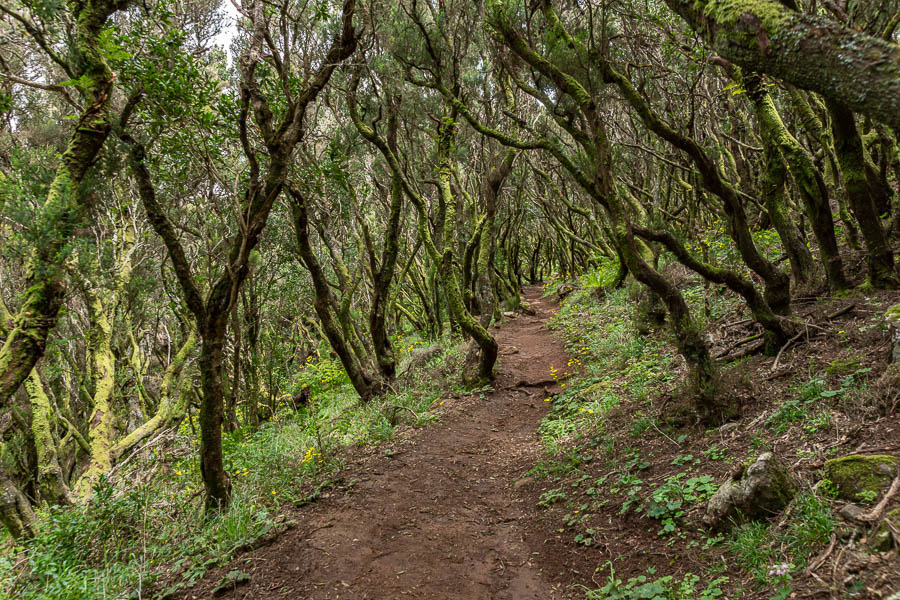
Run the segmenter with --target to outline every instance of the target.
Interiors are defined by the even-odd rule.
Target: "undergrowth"
[[[636,287],[608,288],[614,277],[614,265],[603,263],[594,271],[574,279],[557,276],[544,285],[546,296],[561,291],[566,297],[548,325],[564,336],[570,360],[567,365],[548,365],[548,373],[560,383],[561,393],[545,399],[552,406],[538,428],[546,454],[528,475],[546,480],[537,504],[559,528],[555,531],[579,546],[615,552],[609,537],[609,523],[636,523],[644,529],[644,542],[628,533],[628,547],[593,574],[597,589],[583,588],[586,598],[600,600],[654,599],[659,600],[699,600],[755,594],[774,600],[794,597],[796,575],[805,570],[839,530],[833,499],[809,486],[800,490],[780,522],[751,522],[724,532],[705,531],[698,517],[724,477],[725,465],[748,464],[772,447],[772,438],[788,436],[808,446],[837,427],[834,415],[847,406],[862,403],[869,370],[854,356],[820,364],[811,359],[809,366],[783,385],[787,393],[759,418],[760,425],[732,449],[721,443],[724,438],[715,429],[705,432],[678,428],[667,421],[659,399],[676,396],[681,360],[674,354],[671,333],[665,328],[641,335],[634,325],[640,293]],[[739,320],[741,316],[736,298],[688,276],[682,290],[696,317],[704,324],[720,319]],[[649,553],[667,556],[694,553],[694,573],[678,568],[679,561],[634,560]],[[730,249],[721,244],[710,249],[725,258]],[[796,453],[803,460],[812,455],[798,447]],[[621,575],[619,561],[627,563],[631,570]]]
[[[18,546],[10,539],[0,540],[0,599],[45,600],[77,600],[163,596],[198,580],[209,568],[229,562],[234,556],[285,525],[285,508],[311,502],[325,487],[341,484],[333,477],[343,464],[346,446],[375,444],[391,438],[401,419],[420,426],[437,418],[440,397],[462,357],[460,346],[444,349],[423,367],[439,375],[419,380],[368,404],[360,404],[342,371],[338,372],[328,361],[310,361],[284,385],[287,392],[303,386],[314,387],[313,400],[308,407],[293,407],[283,400],[275,405],[273,417],[254,432],[244,429],[225,434],[223,444],[225,465],[233,485],[233,498],[226,513],[204,519],[196,436],[191,433],[195,416],[184,419],[164,448],[141,451],[126,467],[98,484],[90,501],[83,506],[47,509],[40,514],[38,536]],[[406,340],[399,354],[411,356],[423,342]]]

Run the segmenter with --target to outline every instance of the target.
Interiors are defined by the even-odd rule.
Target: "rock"
[[[575,291],[575,286],[570,283],[563,283],[558,286],[556,293],[560,301],[564,300],[570,294]]]
[[[867,512],[864,508],[854,504],[847,504],[840,509],[839,513],[842,518],[852,523],[859,523],[864,521],[860,517]]]
[[[872,389],[872,395],[885,415],[890,415],[894,413],[897,407],[898,398],[896,392],[900,387],[900,303],[890,308],[885,314],[885,321],[888,326],[890,342],[887,355],[888,365],[881,376]]]
[[[825,475],[831,481],[838,498],[849,501],[866,500],[865,496],[873,496],[867,500],[874,499],[881,491],[889,486],[897,471],[900,461],[897,457],[886,455],[850,455],[830,460],[825,462]]]
[[[524,300],[520,302],[519,311],[523,314],[530,316],[536,316],[536,312],[534,308],[533,308],[527,303]]]
[[[798,485],[788,471],[770,451],[763,454],[750,466],[735,473],[731,480],[722,485],[708,502],[703,521],[708,526],[720,529],[727,528],[734,522],[738,522],[768,518],[784,509],[797,493]]]
[[[213,591],[212,596],[217,597],[224,595],[240,586],[245,585],[250,582],[251,576],[248,574],[235,569],[228,572],[220,581],[218,585]]]
[[[879,552],[890,552],[895,546],[900,547],[900,513],[900,509],[894,509],[886,514],[885,517],[877,528],[871,535],[868,540],[868,546],[871,550]]]
[[[736,421],[731,421],[733,422],[726,423],[719,427],[719,433],[728,433],[737,430],[740,425],[740,423]]]
[[[517,314],[515,312],[511,311],[507,311],[502,313],[502,316],[505,318],[513,319],[517,318]]]
[[[885,313],[885,319],[888,325],[891,344],[888,358],[890,363],[895,364],[900,364],[900,304],[896,304]]]

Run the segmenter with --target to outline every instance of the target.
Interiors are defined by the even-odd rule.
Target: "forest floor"
[[[540,286],[526,288],[525,297],[535,314],[506,320],[496,332],[500,348],[499,373],[492,391],[483,394],[448,396],[442,421],[426,429],[410,430],[406,436],[355,457],[338,477],[344,483],[295,513],[293,526],[266,546],[240,556],[236,561],[212,572],[187,593],[184,598],[297,598],[320,599],[353,598],[514,598],[520,600],[564,597],[566,570],[559,560],[565,549],[549,547],[533,524],[534,502],[523,490],[526,474],[543,454],[536,430],[550,403],[544,401],[559,390],[559,384],[549,377],[550,367],[563,368],[568,361],[563,342],[544,326],[556,306],[542,297]]]
[[[885,368],[888,346],[882,314],[900,300],[900,292],[858,291],[849,296],[797,298],[795,311],[808,326],[805,341],[770,357],[757,354],[723,361],[721,386],[740,411],[739,420],[711,429],[675,417],[685,368],[664,331],[637,336],[632,319],[638,298],[630,291],[577,286],[558,308],[553,283],[526,288],[525,299],[536,314],[505,319],[495,332],[500,348],[499,374],[492,388],[442,396],[440,421],[428,427],[400,429],[389,443],[354,448],[311,505],[285,509],[281,534],[265,536],[253,550],[212,571],[180,597],[184,600],[214,597],[235,599],[558,598],[712,600],[716,598],[755,600],[848,598],[895,599],[900,591],[900,553],[873,550],[876,528],[865,528],[841,518],[845,503],[834,497],[822,468],[827,460],[850,454],[898,454],[900,441],[896,390],[884,389],[876,382]],[[799,484],[799,493],[778,518],[719,532],[706,530],[699,520],[710,494],[737,469],[767,451],[775,452]],[[681,284],[708,318],[715,355],[725,357],[754,333],[754,326],[735,302],[684,276]],[[853,500],[871,507],[882,496]],[[418,370],[414,377],[437,377]]]

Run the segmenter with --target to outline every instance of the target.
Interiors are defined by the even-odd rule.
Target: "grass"
[[[676,359],[670,348],[663,340],[637,335],[631,323],[631,305],[628,300],[631,290],[624,288],[610,291],[597,300],[591,281],[606,281],[602,273],[589,273],[581,278],[576,288],[550,320],[548,326],[564,336],[568,353],[572,358],[564,365],[548,365],[548,375],[561,382],[562,392],[553,398],[550,412],[540,425],[539,433],[548,456],[557,454],[584,431],[596,432],[602,425],[603,417],[625,399],[646,399],[651,391],[668,385],[675,380],[671,367]],[[648,416],[645,421],[635,425],[634,436],[639,437],[654,425]],[[545,288],[545,293],[551,293],[560,280],[554,278]]]
[[[791,592],[792,574],[805,569],[811,557],[828,543],[836,524],[829,501],[811,492],[801,494],[793,501],[791,517],[780,530],[767,523],[757,522],[745,524],[734,530],[725,545],[739,567],[751,575],[758,589],[775,591],[778,597],[787,597]]]
[[[310,362],[286,386],[315,385],[314,403],[295,412],[290,406],[276,406],[274,417],[254,432],[244,429],[223,436],[224,463],[233,483],[233,499],[227,511],[212,519],[204,519],[196,439],[191,433],[191,422],[184,420],[171,446],[134,460],[112,480],[103,479],[86,505],[66,509],[50,508],[39,515],[39,534],[33,539],[17,546],[11,539],[0,539],[0,600],[91,600],[99,598],[145,597],[176,590],[199,579],[209,568],[228,562],[234,555],[284,524],[283,507],[310,502],[331,480],[332,475],[343,465],[344,447],[375,444],[391,438],[400,420],[420,425],[437,419],[441,392],[449,386],[446,375],[426,378],[362,406],[344,377],[329,363]],[[460,348],[448,347],[423,367],[450,376],[462,358]],[[406,340],[402,353],[408,356],[423,343]]]

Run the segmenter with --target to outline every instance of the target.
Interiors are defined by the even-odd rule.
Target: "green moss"
[[[869,492],[879,493],[890,484],[897,472],[900,461],[897,457],[886,455],[851,455],[826,461],[825,466],[826,477],[833,483],[838,498],[850,501],[856,501],[858,494]]]
[[[893,537],[891,527],[896,528],[900,527],[900,509],[895,509],[888,512],[877,529],[872,534],[869,538],[869,548],[874,551],[879,552],[887,552],[891,550],[894,545]]]
[[[853,373],[860,368],[861,364],[857,358],[849,358],[845,359],[836,359],[830,362],[825,372],[829,375],[836,375],[841,376]]]
[[[709,17],[721,24],[737,24],[744,14],[753,14],[767,28],[780,26],[790,19],[791,13],[785,7],[778,3],[770,0],[713,0],[709,1],[697,0],[695,7]]]
[[[887,310],[885,314],[885,319],[890,323],[896,326],[900,326],[900,304],[896,304]]]

